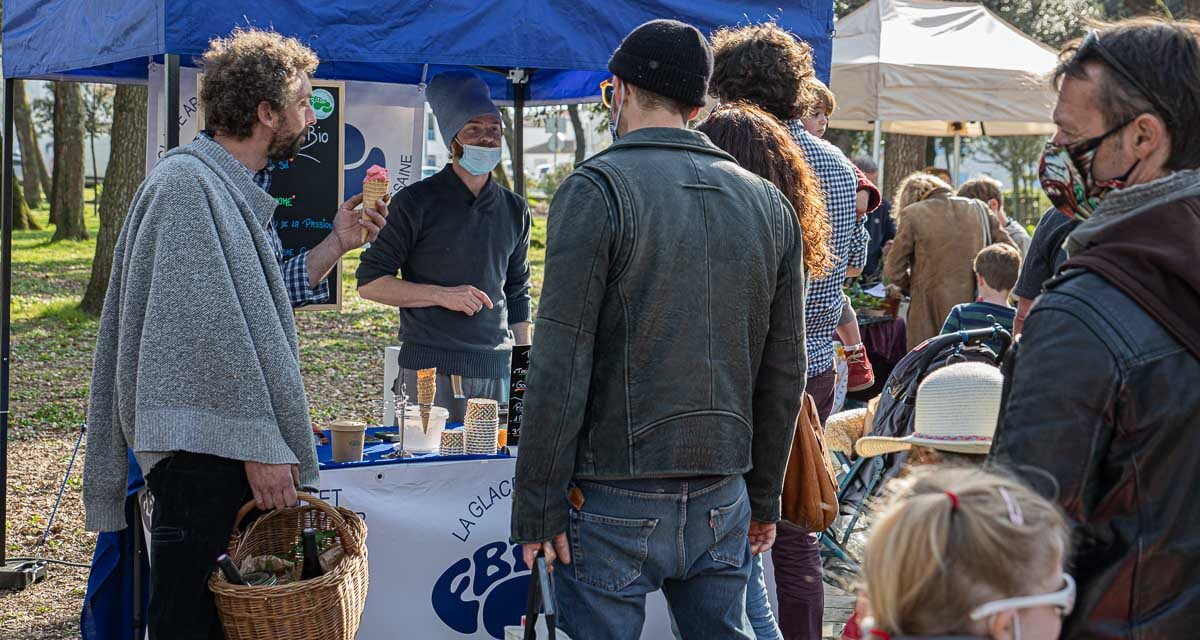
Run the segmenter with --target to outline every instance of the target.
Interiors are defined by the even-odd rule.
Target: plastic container
[[[343,420],[332,423],[330,427],[332,446],[332,458],[334,462],[353,462],[363,460],[364,433],[366,429],[366,424],[362,422]]]
[[[441,444],[441,433],[445,428],[450,412],[445,408],[437,406],[432,407],[429,419],[427,431],[423,430],[419,407],[411,404],[407,408],[407,417],[405,421],[404,447],[408,450],[414,452],[438,452]]]

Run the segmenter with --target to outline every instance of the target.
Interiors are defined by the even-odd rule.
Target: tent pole
[[[524,126],[523,121],[529,75],[526,70],[517,68],[509,70],[508,77],[514,101],[514,152],[512,160],[514,191],[523,198],[526,196],[526,181],[524,171]]]
[[[953,186],[958,187],[960,178],[959,177],[961,157],[961,136],[957,132],[954,137],[952,165],[952,174]]]
[[[2,225],[0,240],[0,274],[2,278],[0,308],[0,480],[4,484],[0,493],[0,570],[6,569],[7,550],[6,527],[9,412],[10,355],[11,255],[13,222],[12,197],[14,176],[13,155],[15,80],[6,77],[4,84],[3,185],[0,189]]]
[[[879,187],[882,188],[884,177],[884,168],[881,155],[882,147],[882,121],[877,119],[874,123],[874,129],[872,143],[872,155],[877,167],[877,182]]]
[[[179,121],[180,81],[180,60],[177,54],[166,54],[164,58],[165,66],[165,84],[164,91],[166,99],[166,149],[170,150],[179,146],[180,125]]]

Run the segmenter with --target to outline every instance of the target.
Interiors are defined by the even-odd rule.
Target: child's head
[[[956,194],[961,197],[979,200],[988,206],[991,211],[996,212],[1003,210],[1003,196],[1001,183],[995,179],[985,175],[980,175],[972,178],[961,185]]]
[[[999,295],[1006,297],[1015,285],[1019,274],[1021,263],[1021,257],[1017,249],[1008,244],[996,243],[984,247],[976,256],[973,265],[982,292],[984,285]]]
[[[813,103],[807,114],[801,118],[806,130],[812,135],[823,138],[829,125],[829,119],[836,109],[836,101],[833,93],[823,82],[815,78],[808,79],[808,88],[814,97]]]
[[[1056,507],[1013,478],[980,469],[931,466],[913,470],[909,476],[891,481],[892,496],[888,508],[875,523],[865,551],[864,573],[874,628],[896,635],[933,636],[959,634],[999,639],[1046,640],[1059,637],[1062,617],[1069,612],[1073,595],[1064,589],[1074,583],[1062,572],[1069,542],[1065,519]],[[1032,602],[999,602],[1042,595]]]

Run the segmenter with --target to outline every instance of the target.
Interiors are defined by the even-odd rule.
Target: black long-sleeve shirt
[[[527,257],[530,238],[530,215],[526,200],[490,180],[476,198],[448,164],[445,169],[400,191],[391,201],[387,223],[376,241],[364,251],[356,275],[359,288],[381,277],[400,277],[409,282],[449,287],[471,285],[488,295],[494,306],[470,316],[440,307],[401,308],[399,338],[402,342],[400,366],[411,369],[437,367],[439,372],[478,378],[498,378],[507,376],[512,343],[508,326],[530,320],[530,269]]]

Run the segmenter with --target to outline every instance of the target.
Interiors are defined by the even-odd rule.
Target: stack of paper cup
[[[497,449],[498,413],[498,404],[495,400],[489,399],[474,398],[468,400],[465,421],[465,451],[469,454],[495,454]]]
[[[464,429],[446,429],[441,434],[439,455],[445,456],[456,455],[462,455],[464,452]]]

